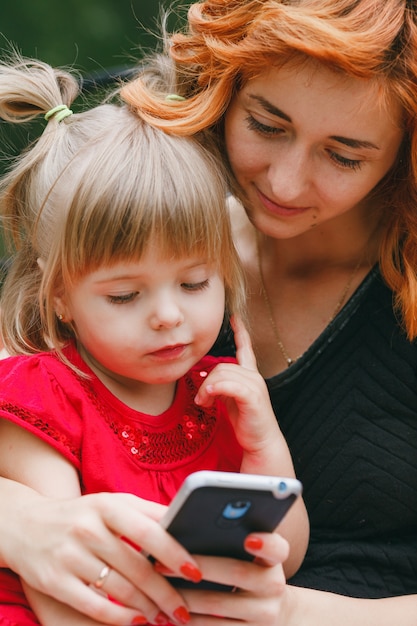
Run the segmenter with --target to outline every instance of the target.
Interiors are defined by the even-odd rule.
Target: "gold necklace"
[[[293,364],[299,359],[301,355],[293,359],[289,355],[281,339],[274,317],[272,305],[267,292],[263,275],[259,242],[259,238],[257,235],[256,238],[258,270],[262,295],[268,314],[271,327],[278,347],[289,368]],[[362,262],[364,252],[362,253],[339,297],[333,312],[327,324],[329,324],[337,315],[341,309],[344,303],[349,290]]]

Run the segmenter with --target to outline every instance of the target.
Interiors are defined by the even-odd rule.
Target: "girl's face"
[[[182,376],[209,351],[216,339],[223,321],[225,304],[225,290],[222,276],[203,259],[198,256],[180,259],[164,258],[157,247],[151,246],[139,262],[121,262],[109,267],[103,267],[84,276],[56,302],[57,312],[63,313],[65,321],[73,323],[82,356],[105,384],[109,378],[129,387],[137,388],[136,383],[157,384],[171,383]]]
[[[394,164],[403,137],[399,107],[378,105],[377,84],[337,74],[313,64],[306,64],[300,67],[273,68],[247,83],[232,101],[225,118],[225,141],[231,167],[246,196],[246,209],[251,220],[260,231],[275,238],[291,238],[350,212],[369,212],[371,207],[365,198]]]

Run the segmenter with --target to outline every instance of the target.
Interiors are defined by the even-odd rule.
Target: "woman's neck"
[[[249,287],[248,309],[254,347],[261,373],[267,378],[286,368],[289,360],[295,360],[306,351],[343,307],[378,259],[379,236],[372,224],[352,224],[332,229],[327,225],[291,239],[277,239],[261,234],[248,222],[239,232],[238,245],[246,271]]]

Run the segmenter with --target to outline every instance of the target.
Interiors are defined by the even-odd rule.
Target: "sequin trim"
[[[64,448],[70,452],[72,456],[76,458],[80,461],[80,450],[72,444],[71,440],[55,427],[51,427],[50,425],[28,411],[11,403],[0,402],[0,409],[11,415],[15,415],[18,419],[32,426],[37,430],[46,434],[55,441],[60,443]]]
[[[192,371],[186,377],[185,382],[189,401],[182,419],[171,429],[163,432],[154,432],[150,429],[133,426],[109,414],[107,409],[89,386],[87,381],[82,381],[86,391],[98,411],[132,457],[141,463],[163,465],[178,462],[195,454],[211,442],[217,422],[218,407],[217,403],[208,409],[204,410],[194,404],[193,400],[203,380],[200,376],[198,371]]]

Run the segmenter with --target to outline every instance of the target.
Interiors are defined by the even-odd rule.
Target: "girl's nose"
[[[150,318],[151,327],[156,330],[167,328],[173,328],[181,325],[185,319],[182,310],[173,297],[170,297],[168,294],[157,296],[154,302]]]

